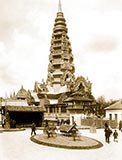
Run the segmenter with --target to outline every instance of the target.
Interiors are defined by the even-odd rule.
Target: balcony
[[[57,61],[56,59],[52,61],[52,65],[61,64],[62,64],[62,61],[58,59]]]
[[[55,43],[54,45],[53,43],[53,47],[52,45],[53,49],[54,49],[58,48],[56,49],[61,48],[61,43]]]

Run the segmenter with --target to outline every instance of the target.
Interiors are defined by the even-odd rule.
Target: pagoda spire
[[[62,9],[61,0],[59,0],[58,11],[58,12],[62,12]]]
[[[49,62],[48,69],[47,84],[52,87],[52,86],[56,86],[54,88],[58,90],[59,90],[63,87],[61,86],[68,86],[67,89],[69,86],[68,82],[69,83],[74,81],[75,77],[74,75],[75,69],[73,62],[73,58],[71,44],[68,35],[68,31],[65,18],[64,17],[61,6],[61,0],[59,0],[58,11],[56,15],[52,36],[50,49]]]

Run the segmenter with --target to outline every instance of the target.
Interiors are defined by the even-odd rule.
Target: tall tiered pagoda
[[[56,94],[69,91],[69,86],[75,79],[75,78],[74,74],[75,70],[73,62],[73,58],[71,46],[69,38],[67,33],[68,31],[65,18],[64,17],[61,7],[61,4],[59,0],[59,7],[58,12],[56,17],[52,35],[50,51],[49,60],[48,70],[47,85],[48,91],[52,93]]]
[[[77,114],[81,117],[82,114],[85,114],[90,112],[94,110],[95,102],[93,95],[92,97],[91,88],[91,84],[89,80],[84,78],[83,76],[79,76],[78,78],[75,78],[75,68],[73,62],[74,58],[73,57],[71,45],[68,35],[68,31],[65,18],[63,12],[62,13],[61,1],[59,0],[59,2],[58,11],[55,19],[51,42],[49,60],[47,79],[45,83],[43,79],[41,84],[37,82],[35,84],[34,91],[37,92],[38,96],[41,100],[43,99],[45,103],[44,105],[46,109],[46,111],[44,115],[45,119],[54,119],[58,117],[58,119],[67,119],[73,117]]]

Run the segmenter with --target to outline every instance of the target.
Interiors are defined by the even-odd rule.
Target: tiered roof
[[[64,14],[63,14],[61,5],[61,1],[59,1],[59,6],[57,14],[54,25],[52,37],[51,42],[50,52],[49,59],[48,73],[47,84],[52,87],[52,86],[57,84],[62,86],[66,85],[69,81],[73,81],[74,79],[74,73],[75,69],[74,68],[72,51],[71,46],[68,35],[67,36],[68,31],[65,18],[64,19]]]
[[[27,97],[27,92],[23,87],[23,85],[19,91],[18,90],[17,96],[16,94],[17,99],[26,99]]]

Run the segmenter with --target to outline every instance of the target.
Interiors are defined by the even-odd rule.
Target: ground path
[[[49,160],[121,160],[122,154],[122,134],[119,130],[119,143],[113,142],[113,138],[112,136],[110,144],[105,143],[104,140],[104,131],[103,129],[99,129],[98,128],[97,133],[90,133],[89,130],[82,130],[81,132],[83,136],[87,136],[93,138],[94,138],[102,142],[104,146],[100,148],[96,149],[88,150],[78,150],[66,149],[50,147],[41,145],[34,143],[30,140],[30,129],[26,129],[25,131],[9,132],[6,132],[0,133],[0,160],[42,160],[40,159]],[[37,129],[37,134],[39,134],[43,131]]]

